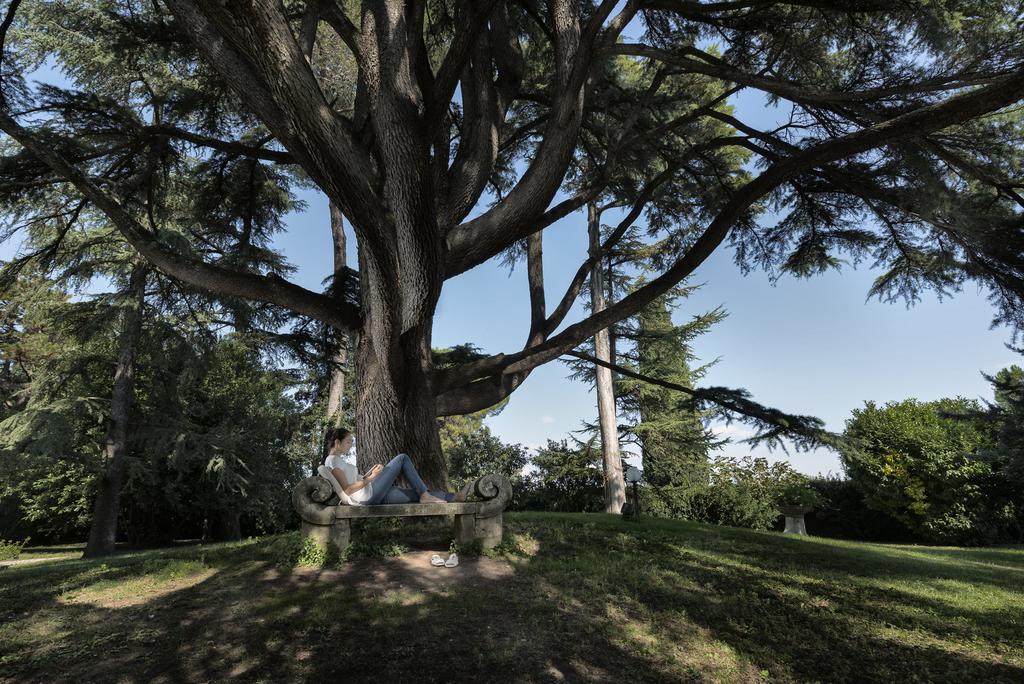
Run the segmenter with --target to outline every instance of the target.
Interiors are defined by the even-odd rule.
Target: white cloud
[[[555,420],[552,416],[546,415],[541,418],[541,422],[544,424],[551,424],[555,422]]]
[[[729,424],[715,424],[711,426],[711,429],[717,437],[722,438],[728,437],[735,442],[752,437],[756,432],[753,428],[739,423],[735,423]]]

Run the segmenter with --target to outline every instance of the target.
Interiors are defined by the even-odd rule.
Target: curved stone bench
[[[491,474],[475,480],[470,495],[471,500],[464,503],[397,504],[377,505],[341,505],[329,482],[318,475],[305,478],[293,489],[292,504],[302,521],[302,536],[314,539],[320,545],[333,545],[342,551],[351,541],[351,519],[381,517],[409,517],[455,515],[454,536],[458,544],[467,544],[479,539],[485,548],[493,548],[502,540],[503,512],[512,497],[511,483],[503,475]]]

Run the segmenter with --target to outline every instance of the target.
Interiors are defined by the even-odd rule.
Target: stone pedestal
[[[804,517],[806,513],[810,511],[812,507],[804,506],[780,506],[779,510],[785,517],[785,523],[784,534],[790,534],[807,535]]]

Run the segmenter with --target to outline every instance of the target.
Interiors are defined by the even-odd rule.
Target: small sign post
[[[635,520],[638,520],[640,516],[640,508],[638,490],[638,484],[642,478],[642,471],[631,465],[627,467],[624,476],[625,480],[632,484],[633,496],[633,505],[630,517]]]

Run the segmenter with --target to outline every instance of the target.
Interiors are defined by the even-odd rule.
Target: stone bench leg
[[[338,519],[333,525],[319,525],[303,521],[301,528],[303,537],[312,539],[321,546],[334,546],[340,553],[348,546],[351,540],[351,522],[347,519]]]
[[[480,540],[483,548],[493,548],[501,542],[503,531],[503,516],[500,512],[496,515],[487,517],[477,517],[473,514],[455,515],[455,537],[458,544],[469,544],[476,540]]]

